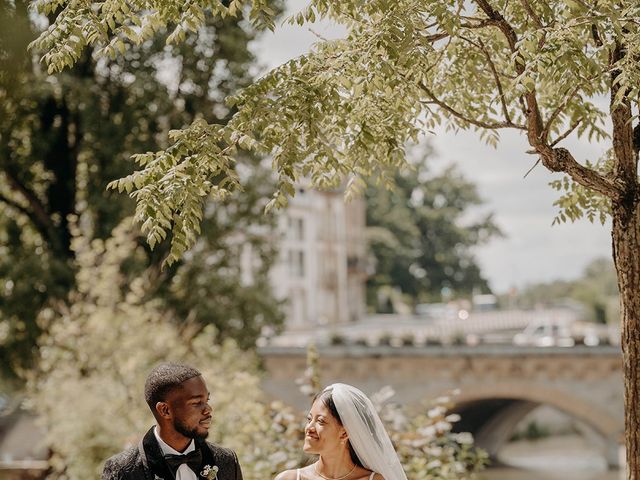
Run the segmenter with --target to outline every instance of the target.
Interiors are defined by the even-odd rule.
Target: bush
[[[201,370],[211,392],[215,418],[210,439],[237,451],[247,480],[270,478],[275,472],[299,463],[301,441],[298,415],[280,406],[263,404],[255,354],[240,350],[233,340],[220,341],[214,327],[200,328],[187,321],[181,322],[160,310],[155,302],[147,299],[145,277],[130,279],[123,274],[122,262],[138,247],[131,233],[120,226],[108,241],[95,240],[90,244],[78,235],[73,241],[79,268],[76,289],[69,302],[44,311],[39,320],[47,325],[48,335],[39,342],[39,366],[30,379],[31,401],[47,431],[46,442],[51,452],[48,478],[71,480],[98,478],[105,460],[125,447],[136,444],[155,421],[144,400],[143,387],[147,373],[158,363],[171,360],[185,362]]]
[[[381,404],[381,399],[388,398],[394,393],[388,388],[371,398],[379,407],[380,415],[386,425],[408,478],[412,480],[456,480],[468,479],[484,469],[488,461],[488,455],[484,451],[474,447],[472,434],[468,433],[452,433],[452,424],[460,419],[458,415],[448,415],[447,413],[454,405],[449,397],[441,397],[430,403],[424,405],[423,413],[412,415],[405,409],[389,404]]]

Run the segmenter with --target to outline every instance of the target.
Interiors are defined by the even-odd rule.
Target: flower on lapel
[[[212,465],[205,465],[202,471],[201,473],[200,471],[200,476],[205,478],[208,480],[216,480],[217,478],[217,474],[219,469],[216,465],[210,466]]]
[[[154,474],[154,480],[164,480],[163,478],[158,476],[159,475]]]

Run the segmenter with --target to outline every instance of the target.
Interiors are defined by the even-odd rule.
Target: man
[[[102,475],[102,480],[206,480],[242,480],[242,475],[236,454],[232,451],[205,441],[211,424],[212,409],[209,405],[209,393],[200,372],[190,366],[173,363],[166,363],[158,366],[151,371],[145,382],[145,398],[156,420],[156,425],[149,430],[137,446],[129,448],[106,461]]]

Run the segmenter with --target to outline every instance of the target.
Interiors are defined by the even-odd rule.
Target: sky
[[[561,178],[561,174],[553,174],[540,165],[523,178],[538,158],[524,152],[530,148],[525,139],[519,132],[503,131],[497,149],[483,144],[475,132],[454,133],[436,130],[428,139],[435,151],[431,158],[434,171],[455,163],[470,181],[474,182],[486,204],[479,210],[493,212],[495,220],[505,236],[475,249],[476,258],[494,293],[502,293],[513,287],[520,289],[529,284],[560,279],[573,279],[579,277],[588,263],[599,257],[611,258],[610,224],[591,224],[587,220],[551,226],[559,209],[552,204],[560,195],[548,185],[550,181]],[[274,33],[266,32],[251,45],[260,65],[257,75],[309,51],[318,38],[336,38],[343,34],[338,26],[327,24],[315,24],[311,26],[279,26]],[[578,161],[595,160],[605,152],[604,145],[592,144],[569,137],[563,144],[570,149]],[[304,2],[289,0],[289,12],[297,11],[292,6],[303,7]]]

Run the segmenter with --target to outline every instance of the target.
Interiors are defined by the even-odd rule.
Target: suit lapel
[[[154,426],[145,435],[140,444],[141,455],[145,469],[145,473],[150,473],[146,476],[151,480],[155,480],[156,476],[164,480],[173,480],[174,476],[168,467],[154,433]],[[196,476],[199,476],[205,466],[212,466],[217,465],[213,449],[209,446],[205,440],[196,438],[196,448],[199,448],[202,453],[202,462]]]
[[[173,480],[174,476],[171,472],[165,460],[154,434],[154,427],[152,427],[145,435],[141,442],[143,458],[143,462],[146,468],[151,474],[151,478],[159,477],[164,480]]]
[[[196,441],[196,448],[199,448],[202,453],[202,463],[199,471],[195,474],[200,477],[200,471],[201,473],[206,465],[212,467],[216,465],[216,460],[212,450],[205,440],[197,438]]]

